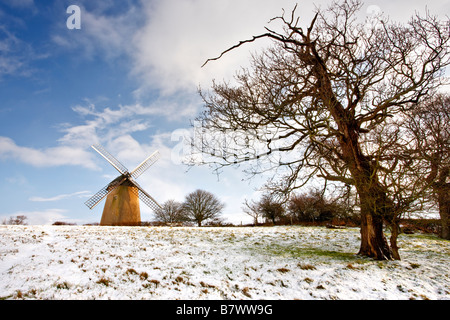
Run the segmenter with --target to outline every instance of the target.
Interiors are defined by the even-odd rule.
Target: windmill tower
[[[90,198],[85,204],[92,210],[102,199],[106,197],[105,204],[101,220],[100,225],[140,225],[141,220],[140,213],[139,199],[154,210],[161,207],[156,200],[143,190],[135,180],[139,176],[158,160],[160,156],[157,150],[140,164],[131,172],[100,145],[93,145],[92,148],[108,161],[115,169],[119,171],[120,175]]]

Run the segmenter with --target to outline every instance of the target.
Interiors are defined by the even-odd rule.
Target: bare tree
[[[411,168],[411,170],[416,176],[415,178],[428,186],[431,191],[431,199],[437,202],[442,225],[441,236],[445,239],[450,239],[450,134],[450,95],[439,94],[432,98],[425,101],[419,105],[415,109],[412,113],[408,114],[406,120],[401,124],[405,129],[407,135],[413,138],[410,144],[409,153],[421,163],[420,168]]]
[[[251,173],[256,174],[273,170],[277,177],[268,185],[271,189],[285,195],[318,177],[326,181],[352,185],[357,191],[361,214],[361,242],[359,254],[380,259],[392,259],[392,252],[383,232],[383,221],[390,218],[395,204],[380,176],[382,150],[367,137],[388,119],[410,112],[419,101],[435,92],[443,82],[443,70],[449,63],[449,21],[441,21],[429,14],[413,16],[407,24],[394,23],[380,15],[370,26],[357,21],[357,13],[363,7],[360,1],[350,0],[334,3],[326,10],[317,9],[315,17],[306,29],[300,26],[294,10],[290,16],[283,15],[273,19],[282,23],[284,29],[280,32],[267,28],[265,33],[240,42],[226,50],[219,57],[205,61],[217,60],[225,54],[245,44],[263,38],[273,39],[273,46],[252,57],[250,68],[241,70],[236,76],[236,83],[213,83],[211,92],[200,92],[205,102],[205,110],[198,119],[209,136],[202,141],[199,151],[212,157],[203,161],[215,164],[219,168],[252,160]]]
[[[24,215],[17,215],[19,216],[11,217],[8,220],[4,219],[3,222],[4,225],[27,225],[26,221],[28,218]]]
[[[173,223],[182,222],[184,221],[183,208],[183,204],[174,200],[167,200],[161,207],[157,208],[154,213],[156,221],[164,223]]]
[[[256,225],[259,223],[258,218],[262,217],[262,214],[259,209],[258,203],[253,201],[250,202],[249,203],[247,199],[244,202],[244,207],[242,208],[244,212],[253,218],[253,224]]]
[[[288,210],[290,214],[295,220],[300,221],[314,221],[318,216],[317,204],[318,200],[312,193],[309,194],[305,193],[300,194],[293,194],[290,199],[288,206]]]
[[[450,176],[450,123],[450,97],[442,94],[436,94],[413,106],[410,112],[405,113],[400,117],[385,120],[383,124],[378,125],[366,138],[371,141],[371,145],[377,145],[377,163],[379,179],[386,189],[388,197],[394,201],[389,215],[383,216],[391,231],[390,241],[393,257],[400,260],[397,243],[397,238],[400,232],[400,222],[406,212],[421,211],[430,208],[429,201],[438,203],[442,226],[442,237],[449,237],[448,221],[450,185],[447,181]]]
[[[317,190],[311,190],[307,193],[293,194],[290,199],[288,203],[288,209],[291,215],[295,217],[299,221],[310,221],[312,222],[320,220],[322,215],[330,211],[329,205],[321,192]]]
[[[373,165],[376,169],[378,182],[383,186],[386,196],[391,202],[389,211],[385,212],[382,218],[386,225],[390,230],[390,247],[393,259],[400,259],[399,250],[397,243],[397,238],[401,232],[400,223],[407,213],[423,210],[424,206],[423,198],[430,184],[424,176],[426,171],[422,159],[418,156],[416,146],[412,137],[405,129],[402,125],[405,115],[388,118],[379,124],[361,139],[365,148],[372,149]]]
[[[307,192],[293,193],[287,203],[287,207],[288,213],[291,218],[292,222],[320,222],[327,221],[330,223],[333,221],[346,223],[347,222],[353,222],[354,218],[349,204],[350,196],[347,192],[338,194],[335,198],[326,195],[321,191],[317,189],[309,189]]]
[[[183,205],[183,210],[186,218],[197,223],[199,227],[201,226],[203,221],[210,220],[218,218],[222,211],[225,205],[222,203],[210,192],[199,189],[187,195],[185,201]]]
[[[258,209],[259,211],[265,219],[270,221],[274,224],[283,217],[285,213],[285,209],[282,203],[276,199],[272,193],[267,193],[263,195],[258,203]]]

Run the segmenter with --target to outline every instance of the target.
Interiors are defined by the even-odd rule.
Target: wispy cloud
[[[54,147],[44,148],[37,148],[20,146],[11,138],[4,136],[0,136],[0,159],[12,159],[36,167],[49,167],[70,165],[84,167],[90,169],[99,169],[99,160],[90,148],[92,144],[101,143],[111,152],[127,162],[134,164],[138,164],[156,149],[162,150],[170,156],[171,132],[165,131],[160,122],[153,122],[151,116],[160,116],[172,112],[176,116],[181,113],[158,101],[156,105],[144,106],[138,103],[130,105],[120,105],[114,108],[107,107],[98,109],[93,103],[87,101],[85,105],[76,105],[72,110],[84,120],[78,124],[64,123],[59,125],[61,136],[57,139],[58,145]],[[148,132],[148,141],[138,142],[132,135],[139,132]],[[189,110],[184,111],[190,113],[197,108],[186,106]]]
[[[28,64],[31,59],[31,47],[23,41],[15,36],[6,26],[0,24],[0,79],[6,75],[18,75],[18,74],[26,76],[30,75],[31,71]]]
[[[47,167],[67,165],[71,165],[80,166],[92,169],[96,169],[98,168],[92,159],[92,154],[81,148],[66,146],[60,146],[43,149],[37,149],[19,146],[10,138],[0,136],[0,159],[14,159],[27,164],[37,167]]]
[[[248,46],[229,55],[216,64],[211,64],[204,68],[200,68],[205,60],[216,56],[225,49],[243,39],[265,32],[264,27],[273,16],[281,14],[283,6],[287,10],[291,10],[293,6],[292,1],[249,0],[245,1],[236,0],[224,1],[195,0],[187,2],[182,2],[175,0],[149,2],[144,8],[147,19],[144,27],[140,28],[133,38],[134,49],[131,54],[134,65],[134,74],[141,77],[142,85],[160,89],[164,93],[169,95],[181,90],[195,91],[199,84],[208,84],[213,77],[220,79],[225,78],[230,78],[239,66],[247,64],[249,49],[254,50],[264,43],[260,42],[253,46]]]
[[[53,43],[64,49],[76,50],[82,58],[92,58],[96,56],[100,56],[104,59],[110,60],[128,55],[133,49],[130,43],[131,36],[136,32],[141,20],[142,13],[139,3],[131,2],[124,3],[97,1],[98,2],[85,1],[85,3],[79,2],[78,4],[81,9],[81,29],[77,30],[76,34],[67,29],[62,23],[59,28],[54,31],[50,37]]]
[[[0,80],[7,76],[29,77],[33,75],[40,69],[36,67],[36,61],[45,59],[50,56],[49,52],[38,45],[36,46],[22,37],[22,31],[27,28],[27,20],[23,17],[19,15],[15,15],[4,11],[0,7]],[[16,8],[21,12],[26,8],[28,13],[34,14],[36,9],[32,0],[28,1],[24,0],[18,1],[6,1],[6,5]]]
[[[78,57],[89,58],[100,56],[107,61],[125,57],[130,65],[130,74],[140,82],[135,92],[139,97],[145,92],[157,90],[165,97],[184,92],[195,93],[200,84],[209,84],[212,78],[231,78],[238,67],[247,63],[250,50],[255,50],[264,45],[263,41],[250,45],[223,58],[220,62],[200,68],[206,59],[216,56],[223,50],[241,40],[265,31],[264,27],[271,18],[282,13],[282,7],[289,11],[294,6],[291,0],[274,1],[270,0],[235,0],[223,1],[197,0],[187,1],[166,0],[128,2],[119,11],[115,2],[80,2],[82,26],[76,33],[70,32],[63,26],[55,30],[49,38],[59,47],[78,52]],[[184,105],[171,103],[181,111],[185,111]]]
[[[91,196],[93,194],[89,191],[78,191],[80,192],[76,192],[68,194],[62,194],[47,198],[35,196],[34,197],[30,197],[29,200],[35,202],[51,202],[63,200],[74,197],[82,198]]]

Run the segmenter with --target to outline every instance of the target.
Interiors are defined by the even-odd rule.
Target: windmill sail
[[[135,179],[141,175],[144,172],[160,158],[160,154],[159,151],[156,151],[146,159],[133,170],[130,174],[134,179]]]
[[[143,189],[136,181],[130,179],[129,181],[136,186],[136,189],[132,187],[133,193],[134,191],[139,198],[142,202],[143,202],[149,207],[154,210],[161,208],[161,207],[157,201],[146,192]]]
[[[126,174],[129,170],[123,165],[113,156],[100,145],[98,144],[91,147],[95,150],[103,157],[117,170],[122,174]]]
[[[104,198],[113,190],[123,183],[126,179],[126,177],[122,175],[117,178],[107,185],[101,189],[89,199],[85,202],[85,205],[90,209],[92,209]]]

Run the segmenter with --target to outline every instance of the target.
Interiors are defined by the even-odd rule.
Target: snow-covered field
[[[136,227],[64,226],[0,226],[0,299],[233,299],[450,299],[450,242],[429,236],[419,235],[401,235],[399,240],[401,261],[376,261],[355,255],[359,246],[359,229],[354,228],[338,230],[321,227],[239,227],[232,228]]]

